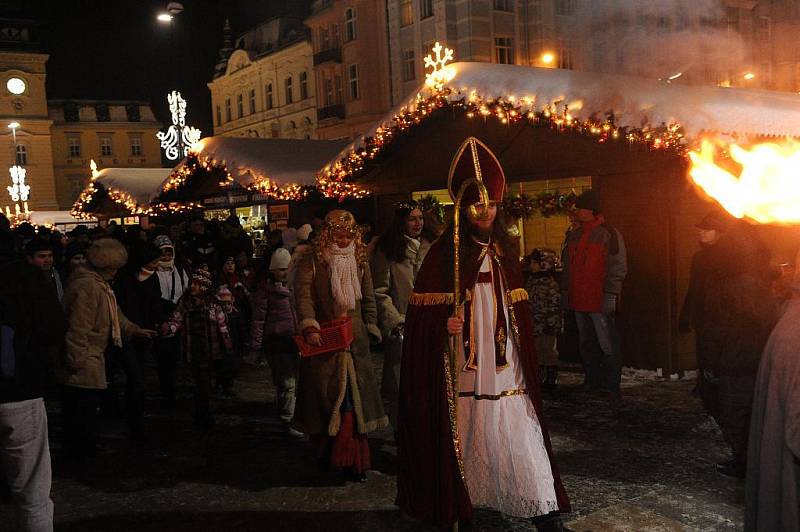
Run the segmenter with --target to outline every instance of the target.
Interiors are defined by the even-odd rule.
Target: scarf
[[[174,265],[174,258],[168,261],[159,261],[158,266],[159,271],[169,271],[173,269]]]
[[[111,325],[111,333],[113,345],[117,347],[122,347],[122,337],[116,298],[114,293],[110,286],[107,282],[102,282],[102,286],[107,298],[109,306]]]
[[[347,248],[340,248],[334,244],[330,245],[327,250],[326,257],[331,273],[331,286],[334,299],[338,307],[344,310],[354,310],[356,306],[356,301],[362,298],[357,261],[355,255],[355,243],[353,240]]]

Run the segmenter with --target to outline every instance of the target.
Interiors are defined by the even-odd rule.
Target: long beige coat
[[[302,432],[313,435],[326,434],[332,436],[337,434],[341,426],[340,408],[349,388],[354,408],[357,431],[362,434],[383,428],[388,425],[370,357],[370,336],[379,341],[380,335],[371,276],[368,269],[359,268],[362,298],[348,314],[353,323],[354,341],[350,350],[303,358],[300,365],[300,374],[293,426]],[[313,252],[306,254],[298,264],[294,283],[299,327],[301,331],[309,327],[319,327],[319,323],[336,318],[328,265]]]
[[[420,247],[415,254],[408,246],[405,251],[407,260],[400,262],[388,260],[384,253],[378,247],[372,255],[371,267],[376,303],[378,311],[378,318],[382,333],[386,337],[399,325],[405,323],[405,315],[409,298],[413,288],[416,275],[431,245],[426,239],[421,239]]]
[[[105,280],[93,269],[84,266],[73,273],[65,291],[63,301],[68,321],[68,328],[65,338],[65,350],[62,359],[56,368],[58,380],[62,384],[82,388],[103,389],[107,387],[105,356],[106,351],[111,342],[111,318],[109,302],[104,286],[108,286]],[[123,339],[129,338],[142,329],[128,320],[118,308],[120,327]]]

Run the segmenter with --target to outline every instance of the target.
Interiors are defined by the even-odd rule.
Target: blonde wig
[[[367,263],[367,252],[366,247],[362,240],[361,230],[356,222],[355,218],[349,211],[341,209],[336,209],[328,213],[325,218],[325,222],[320,231],[316,244],[316,253],[320,260],[328,261],[327,251],[329,246],[334,245],[332,233],[335,231],[346,231],[351,235],[355,244],[355,255],[359,266],[365,267]]]

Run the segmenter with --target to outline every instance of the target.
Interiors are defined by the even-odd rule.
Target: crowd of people
[[[146,421],[148,368],[155,365],[162,406],[175,408],[178,366],[186,363],[193,381],[194,423],[201,437],[214,431],[213,398],[237,396],[236,378],[243,361],[269,365],[276,391],[275,412],[288,438],[310,438],[320,468],[339,470],[347,481],[364,482],[371,463],[368,434],[392,426],[398,447],[398,504],[402,511],[424,523],[442,527],[470,520],[473,505],[489,506],[515,516],[530,518],[539,531],[565,530],[560,517],[571,508],[554,460],[540,395],[558,392],[559,338],[567,316],[576,322],[587,392],[612,402],[620,398],[621,360],[615,318],[628,263],[623,236],[605,220],[595,192],[581,193],[561,250],[537,248],[521,262],[498,205],[506,189],[502,169],[477,140],[474,150],[461,152],[448,181],[457,184],[482,165],[490,202],[486,204],[469,188],[461,218],[460,296],[453,295],[454,227],[443,228],[436,214],[413,200],[396,203],[391,225],[376,239],[346,209],[315,213],[312,223],[273,232],[257,250],[234,214],[222,222],[197,217],[169,226],[76,228],[66,234],[24,223],[13,229],[0,214],[0,444],[4,474],[18,509],[19,530],[52,531],[51,473],[45,396],[55,388],[60,405],[65,463],[78,472],[90,467],[97,450],[98,412],[124,395],[124,413],[133,445],[147,450],[151,440]],[[779,296],[771,286],[767,252],[752,230],[711,214],[698,225],[702,248],[692,264],[691,281],[680,322],[682,331],[696,332],[699,369],[698,392],[731,446],[734,460],[717,466],[722,473],[743,477],[748,463],[755,480],[775,479],[754,466],[753,447],[764,449],[770,442],[748,431],[754,393],[758,404],[782,400],[757,389],[756,375],[763,349],[778,317]],[[777,361],[797,342],[790,326],[779,327],[768,350]],[[332,335],[353,335],[348,345],[326,351]],[[378,378],[371,351],[382,345],[382,377]],[[777,455],[779,465],[797,455]],[[757,409],[757,423],[771,422]]]

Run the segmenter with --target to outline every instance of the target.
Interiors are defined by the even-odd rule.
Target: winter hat
[[[282,231],[282,241],[284,246],[288,248],[292,248],[296,247],[298,242],[297,235],[297,229],[289,227]]]
[[[597,212],[601,211],[599,198],[596,192],[590,189],[583,192],[576,198],[575,205],[575,209],[585,209]]]
[[[305,224],[298,228],[296,235],[298,241],[307,241],[310,235],[313,230],[312,226],[309,224]]]
[[[709,212],[696,226],[697,228],[703,230],[714,230],[719,232],[723,232],[726,230],[727,224],[722,214],[718,212]]]
[[[203,268],[198,268],[193,272],[192,277],[192,282],[196,283],[200,286],[203,291],[210,289],[212,285],[212,280],[211,275],[209,271]]]
[[[75,241],[71,241],[66,247],[64,255],[67,260],[71,260],[74,256],[79,255],[85,255],[89,245],[86,243]]]
[[[143,265],[151,262],[161,258],[161,249],[154,244],[150,243],[146,243],[141,250],[141,260]]]
[[[272,254],[269,266],[270,270],[286,269],[289,265],[291,260],[291,256],[288,250],[283,248],[279,248]]]
[[[96,269],[100,270],[111,269],[118,269],[126,264],[128,257],[127,250],[118,240],[106,237],[95,240],[88,249],[86,258],[89,264]]]
[[[216,296],[217,300],[221,302],[226,301],[233,301],[233,295],[231,291],[225,286],[221,286],[216,292]]]
[[[174,248],[174,244],[167,235],[159,235],[153,239],[153,244],[160,249],[167,247]]]
[[[554,250],[546,248],[535,248],[531,255],[531,259],[537,263],[542,271],[550,271],[555,270],[558,263],[558,258],[556,253]]]

